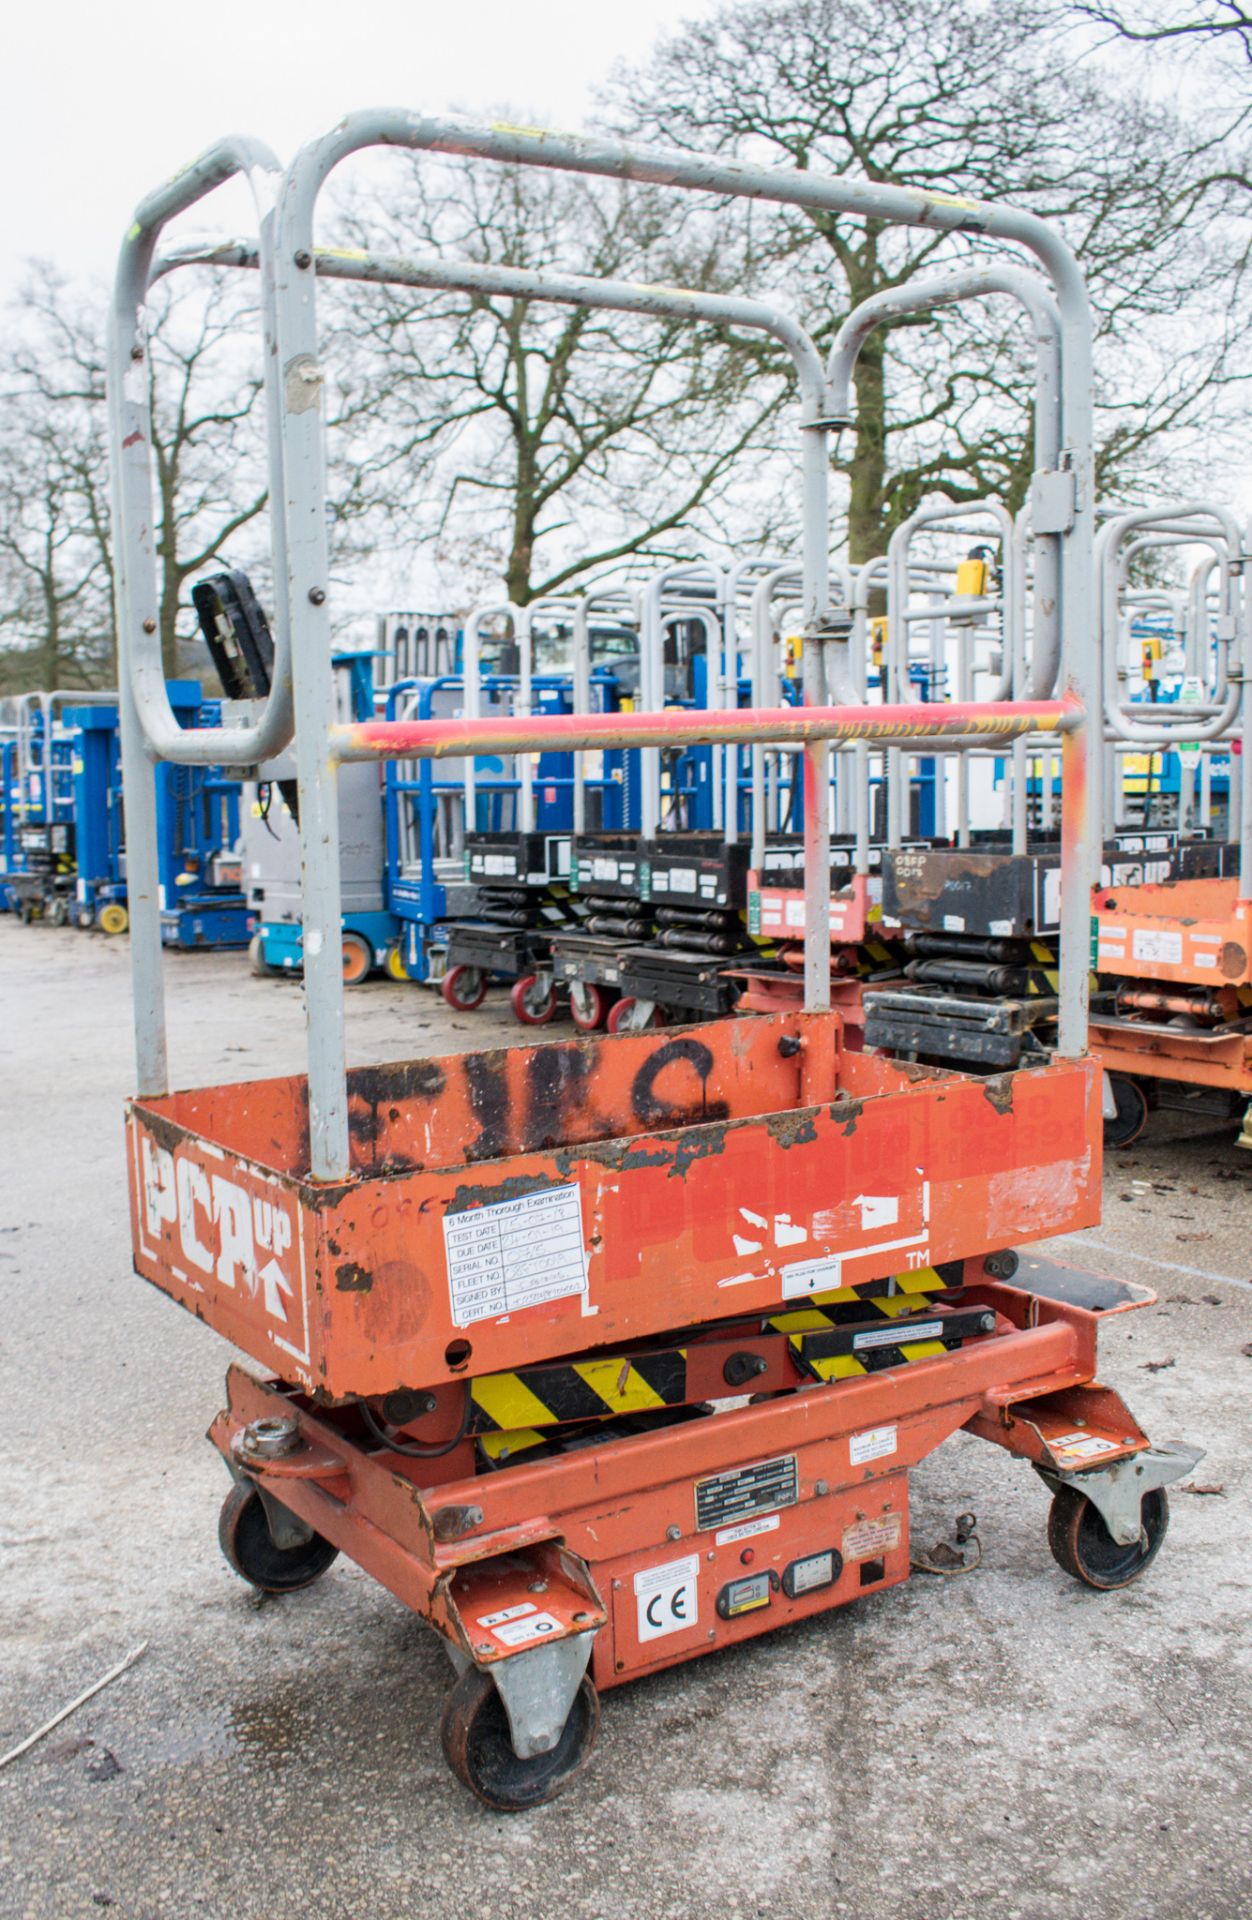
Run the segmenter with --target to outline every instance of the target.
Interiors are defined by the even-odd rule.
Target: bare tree
[[[23,289],[0,368],[3,426],[0,430],[0,632],[7,644],[0,676],[6,686],[100,684],[110,676],[112,655],[111,583],[107,533],[107,461],[98,389],[83,364],[90,358],[91,315],[85,305],[48,265],[34,267]]]
[[[333,329],[327,360],[339,426],[329,434],[339,469],[356,475],[357,493],[370,486],[400,539],[430,538],[441,561],[471,586],[501,579],[516,604],[569,587],[610,563],[639,555],[669,555],[701,535],[721,534],[759,471],[749,456],[770,446],[789,377],[784,366],[762,368],[754,345],[721,328],[521,299],[374,287],[347,291],[327,282],[323,299]],[[353,202],[345,216],[350,238],[384,252],[435,253],[475,262],[720,289],[731,273],[698,223],[678,218],[671,199],[527,170],[463,166],[406,173],[400,191]],[[755,536],[769,537],[769,504],[755,509]]]
[[[1229,318],[1230,278],[1238,264],[1193,196],[1185,221],[1179,203],[1203,168],[1204,135],[1060,41],[1056,9],[1030,0],[880,0],[871,9],[854,0],[747,0],[682,29],[641,71],[618,74],[609,98],[620,126],[676,144],[950,194],[1012,201],[1060,223],[1086,267],[1101,333],[1102,481],[1132,490],[1161,456],[1162,435],[1172,434],[1171,459],[1184,457],[1187,431],[1207,426],[1232,369],[1240,331]],[[855,560],[882,550],[893,528],[927,492],[968,500],[992,492],[1020,501],[1028,474],[1030,379],[1023,329],[1005,321],[1003,308],[963,308],[871,336],[856,372],[856,426],[839,464],[847,480],[850,547]],[[814,211],[749,211],[751,269],[804,306],[815,332],[826,338],[851,306],[928,268],[995,248],[988,243]]]
[[[1078,5],[1075,10],[1086,18],[1113,31],[1126,40],[1143,44],[1160,44],[1178,42],[1226,42],[1252,64],[1252,9],[1233,0],[1193,0],[1184,10],[1160,0],[1141,0],[1140,4],[1121,5],[1092,3]]]
[[[50,266],[35,267],[17,303],[14,328],[0,361],[0,388],[7,395],[0,560],[6,584],[1,619],[44,684],[75,666],[106,680],[115,675],[111,597],[113,561],[108,508],[103,303],[76,292]],[[247,304],[256,289],[216,276],[196,286],[157,288],[148,319],[161,652],[167,674],[180,670],[180,644],[192,635],[185,583],[244,535],[267,504],[255,310]]]

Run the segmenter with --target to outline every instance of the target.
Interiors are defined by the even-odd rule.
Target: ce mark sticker
[[[637,1609],[637,1637],[641,1643],[691,1628],[698,1624],[698,1589],[699,1555],[692,1556],[649,1568],[635,1574],[633,1582]]]

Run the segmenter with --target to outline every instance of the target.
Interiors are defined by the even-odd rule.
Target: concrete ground
[[[969,1577],[926,1578],[823,1618],[611,1694],[592,1765],[561,1800],[528,1816],[490,1816],[451,1777],[441,1759],[437,1726],[450,1671],[437,1643],[395,1600],[343,1561],[307,1593],[259,1604],[220,1560],[214,1529],[227,1478],[202,1433],[219,1400],[224,1344],[130,1274],[120,1111],[132,1070],[125,944],[0,920],[0,1751],[6,1750],[143,1640],[147,1655],[0,1777],[0,1914],[38,1919],[214,1915],[215,1920],[444,1920],[704,1920],[794,1913],[946,1920],[1245,1920],[1252,1907],[1249,1386],[1252,1381],[1252,1161],[1232,1136],[1158,1115],[1144,1144],[1109,1165],[1103,1227],[1056,1250],[1159,1288],[1159,1304],[1109,1323],[1103,1366],[1153,1436],[1200,1442],[1208,1456],[1174,1500],[1169,1541],[1139,1585],[1106,1597],[1074,1585],[1048,1555],[1045,1490],[1028,1468],[961,1434],[915,1474],[914,1539],[938,1541],[961,1508],[977,1510],[984,1561]],[[296,984],[252,979],[241,956],[173,956],[169,968],[176,1084],[300,1070],[303,1014]],[[349,996],[352,1056],[366,1062],[519,1037],[505,1006],[456,1018],[428,992],[378,983]]]

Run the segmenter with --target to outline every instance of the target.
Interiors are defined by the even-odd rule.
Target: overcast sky
[[[590,111],[592,92],[617,58],[642,58],[660,33],[714,10],[708,0],[396,0],[24,0],[7,14],[0,59],[5,95],[0,134],[6,239],[0,289],[10,291],[30,256],[48,256],[70,274],[109,274],[136,199],[224,133],[249,133],[265,140],[285,162],[299,145],[356,107],[389,106],[480,114],[507,103],[534,122],[577,128]],[[242,203],[231,209],[222,195],[222,224],[243,224]]]

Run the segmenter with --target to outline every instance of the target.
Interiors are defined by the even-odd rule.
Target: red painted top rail
[[[331,755],[337,760],[458,757],[470,753],[593,749],[607,746],[652,747],[721,742],[804,744],[825,740],[927,741],[1067,732],[1080,725],[1084,712],[1076,700],[1049,701],[778,708],[694,712],[682,709],[646,713],[439,718],[422,721],[365,721],[331,728]]]

